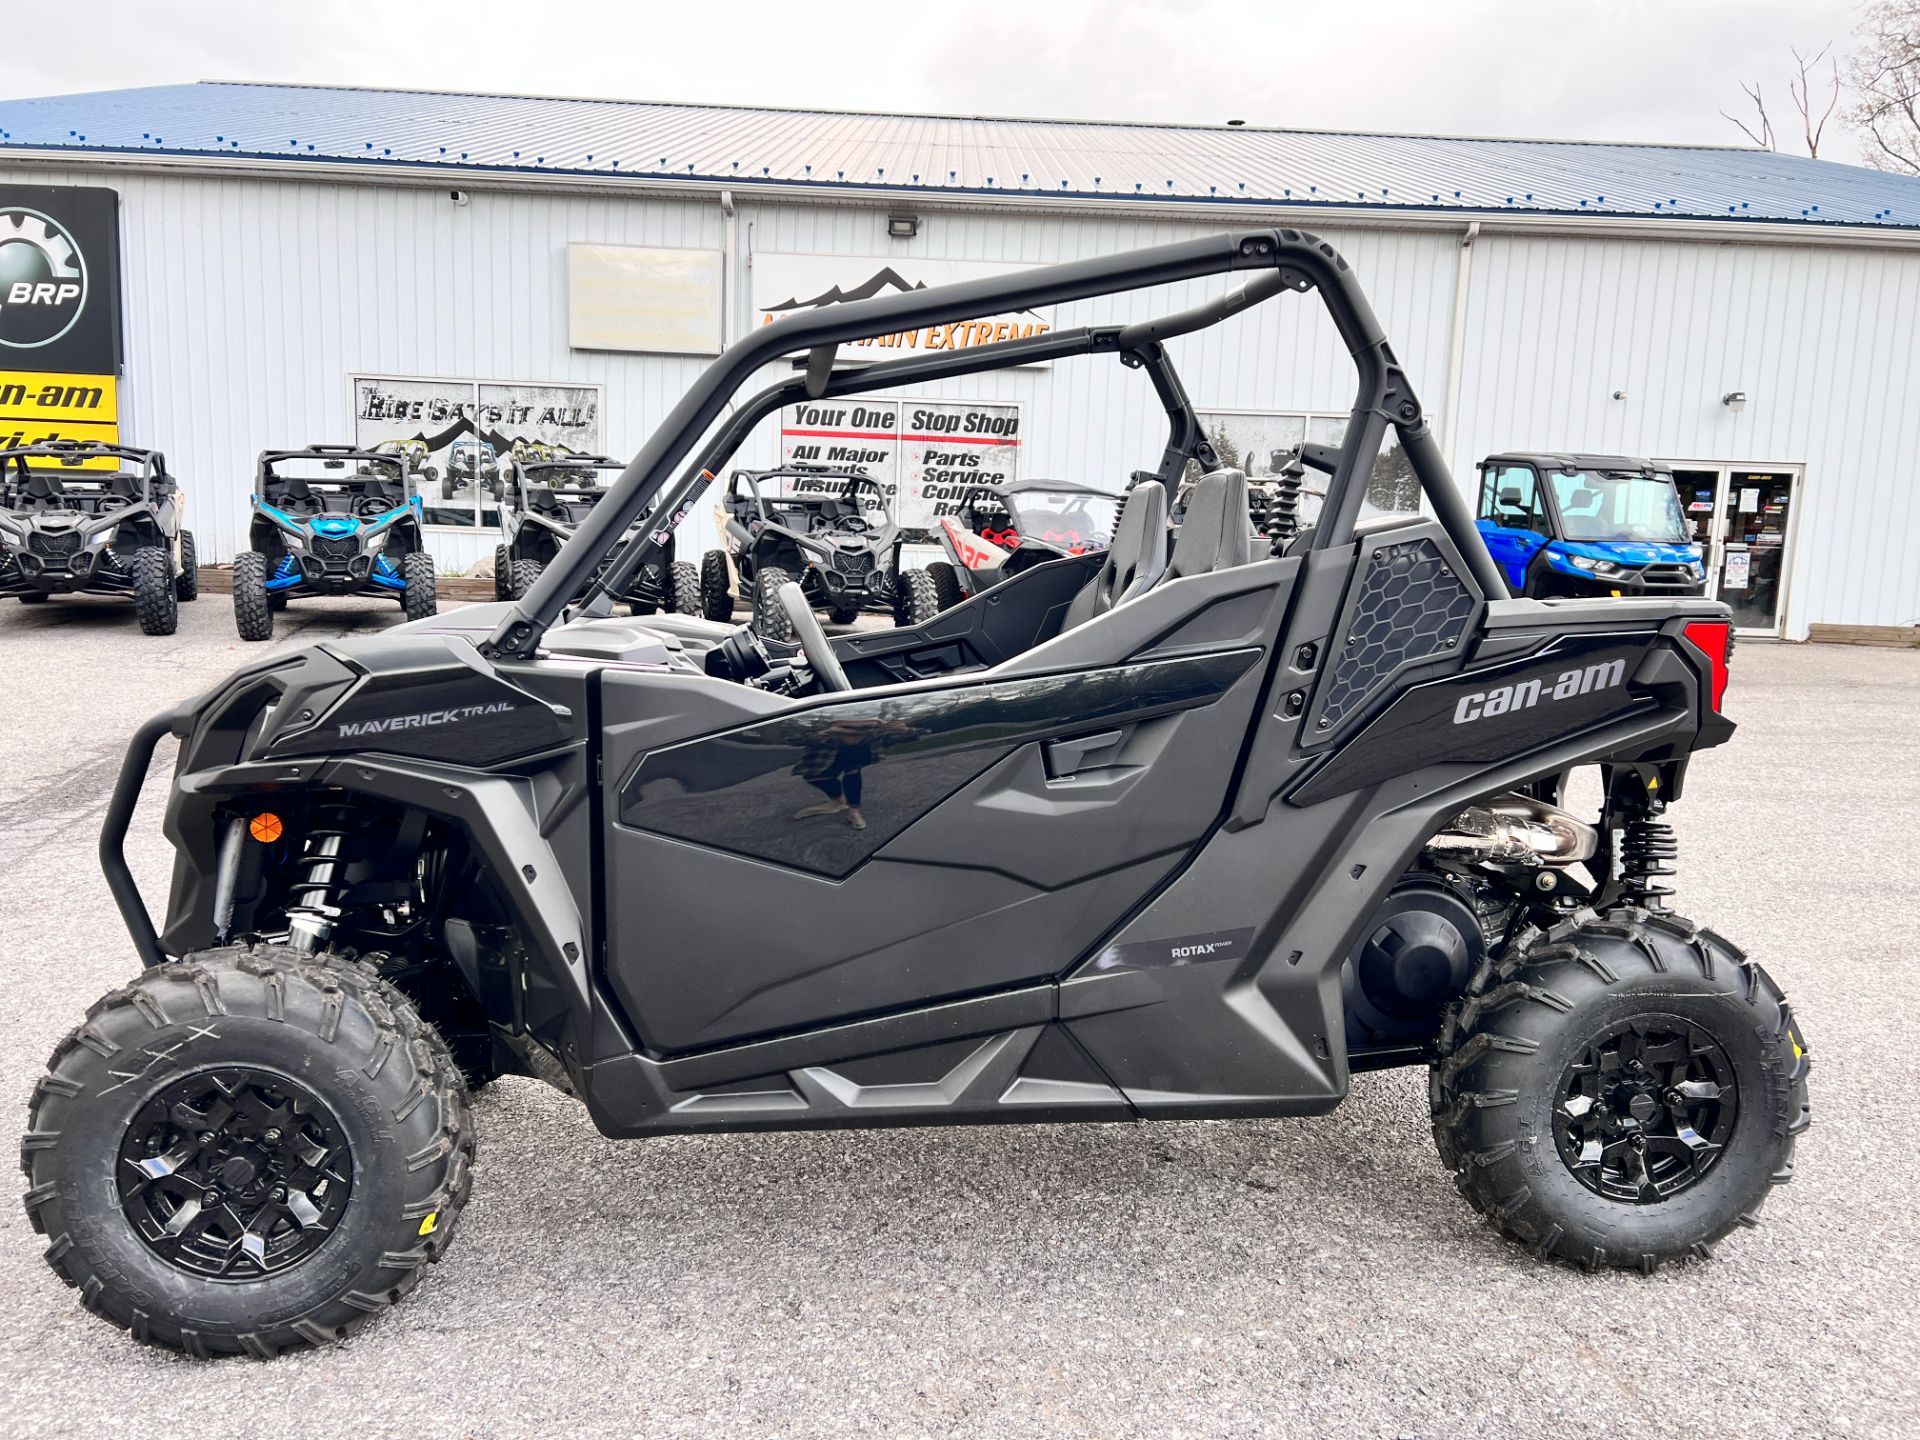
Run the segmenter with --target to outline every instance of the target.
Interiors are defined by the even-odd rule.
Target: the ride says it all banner
[[[0,185],[0,447],[62,439],[118,441],[117,388],[122,356],[118,195],[114,190],[95,187]]]
[[[1032,267],[994,263],[922,258],[852,257],[758,252],[752,258],[752,301],[758,325],[769,324],[796,312],[993,276]],[[1050,307],[925,326],[842,343],[838,357],[841,361],[870,362],[904,357],[917,352],[940,352],[1047,334],[1054,327],[1054,312]]]
[[[782,463],[859,470],[879,482],[897,507],[897,523],[909,530],[930,530],[942,515],[955,514],[966,493],[976,486],[1012,483],[1020,478],[1022,415],[1018,404],[878,398],[808,402],[787,408],[782,414]]]

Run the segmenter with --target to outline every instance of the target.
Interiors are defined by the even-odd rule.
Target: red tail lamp
[[[1728,654],[1732,629],[1727,621],[1714,622],[1694,622],[1686,625],[1683,632],[1687,640],[1709,659],[1711,667],[1711,707],[1716,714],[1721,712],[1723,698],[1729,678]]]

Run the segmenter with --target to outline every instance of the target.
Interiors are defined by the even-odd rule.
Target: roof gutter
[[[391,185],[404,188],[460,188],[571,194],[644,195],[705,201],[730,191],[738,204],[763,199],[828,206],[885,208],[900,205],[953,210],[989,207],[1002,212],[1113,217],[1116,213],[1237,226],[1265,221],[1317,227],[1377,226],[1458,233],[1471,224],[1481,233],[1812,245],[1920,251],[1920,228],[1731,217],[1727,219],[1381,206],[1221,198],[1213,200],[1027,191],[840,184],[786,181],[531,171],[518,168],[434,163],[175,154],[52,147],[0,146],[0,164],[221,178],[268,178],[286,181]]]

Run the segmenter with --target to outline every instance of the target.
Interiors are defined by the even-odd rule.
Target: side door
[[[1532,467],[1520,463],[1482,467],[1477,524],[1496,563],[1500,565],[1508,583],[1516,594],[1524,592],[1530,564],[1548,541],[1548,523],[1539,479]]]
[[[607,671],[602,684],[606,971],[610,987],[648,1048],[670,1055],[924,1007],[949,999],[1053,982],[1175,871],[1219,820],[1249,730],[1294,563],[1275,561],[1170,585],[1079,628],[1054,662],[1023,672],[1025,657],[988,672],[792,701],[701,677]]]

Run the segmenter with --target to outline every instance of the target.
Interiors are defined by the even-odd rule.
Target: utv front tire
[[[401,574],[405,584],[401,602],[407,621],[413,621],[431,617],[437,613],[437,596],[436,577],[432,557],[423,551],[410,551],[402,557]]]
[[[29,1180],[24,1202],[33,1227],[50,1238],[46,1259],[88,1308],[145,1341],[201,1356],[245,1352],[264,1358],[290,1347],[336,1342],[400,1299],[444,1251],[469,1191],[475,1138],[464,1082],[445,1048],[402,994],[357,963],[260,945],[211,951],[152,969],[95,1004],[82,1025],[60,1042],[33,1094],[21,1158]]]
[[[1713,1245],[1737,1226],[1750,1225],[1771,1188],[1790,1180],[1796,1139],[1809,1123],[1806,1047],[1787,1004],[1771,977],[1717,935],[1675,917],[1621,909],[1602,919],[1563,923],[1503,960],[1484,964],[1446,1019],[1431,1083],[1434,1134],[1443,1160],[1468,1202],[1504,1234],[1547,1256],[1584,1265],[1654,1270],[1664,1260],[1711,1256]]]
[[[273,627],[271,598],[265,588],[266,570],[265,558],[258,551],[242,551],[235,557],[232,576],[232,590],[236,625],[240,638],[246,641],[263,641],[272,639]]]
[[[167,636],[176,632],[178,619],[178,602],[170,554],[158,546],[136,549],[131,556],[132,585],[135,608],[143,633],[152,636]]]
[[[515,600],[522,599],[541,575],[543,567],[539,562],[530,560],[511,561],[508,584],[508,598]]]
[[[943,611],[957,606],[966,598],[955,567],[946,561],[936,561],[927,566],[925,572],[932,579],[939,609]]]
[[[702,612],[702,576],[690,561],[676,561],[668,567],[666,590],[667,610],[671,613],[688,616],[699,616]]]
[[[764,566],[755,576],[751,626],[762,638],[787,643],[795,641],[792,626],[777,597],[781,586],[791,582],[794,578],[781,568]]]
[[[709,621],[731,622],[733,609],[730,570],[726,554],[720,550],[709,550],[703,557],[699,578],[701,612]]]
[[[898,626],[913,628],[930,622],[945,608],[941,602],[938,584],[930,568],[902,572],[895,608],[895,619]]]
[[[495,600],[503,602],[513,598],[509,592],[509,563],[507,546],[503,544],[496,547],[493,572],[494,592]]]
[[[175,591],[179,602],[190,602],[196,600],[199,592],[199,581],[196,544],[192,533],[183,531],[179,538],[180,568],[175,580]]]

